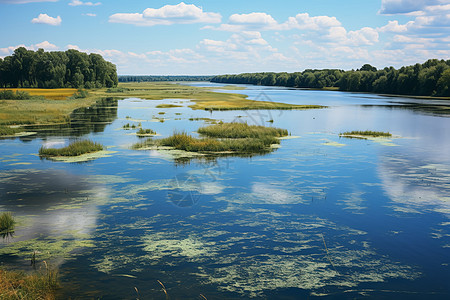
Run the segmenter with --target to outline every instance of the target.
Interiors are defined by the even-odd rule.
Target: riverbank
[[[23,125],[32,124],[36,125],[68,123],[72,112],[77,109],[91,106],[99,100],[109,97],[121,99],[130,98],[138,98],[148,100],[179,99],[187,99],[194,102],[188,107],[198,110],[228,110],[277,109],[289,110],[294,109],[315,109],[324,107],[317,105],[297,105],[264,101],[249,100],[246,95],[231,93],[221,93],[213,91],[209,88],[162,82],[147,82],[143,83],[120,83],[117,88],[108,89],[104,88],[87,90],[88,94],[85,98],[70,99],[74,92],[74,89],[57,89],[55,93],[51,94],[48,89],[20,89],[28,92],[45,97],[45,99],[23,100],[0,100],[0,125]],[[55,95],[64,95],[65,93],[69,96],[64,100],[54,100]],[[242,89],[241,87],[225,86],[224,90]]]

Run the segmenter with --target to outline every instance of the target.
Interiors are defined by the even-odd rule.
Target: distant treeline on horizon
[[[101,55],[92,53],[88,54],[72,49],[65,51],[57,51],[45,52],[42,48],[36,51],[28,50],[24,47],[20,47],[15,50],[13,54],[2,59],[0,57],[0,87],[7,88],[90,88],[113,87],[117,86],[118,82],[116,67],[114,64],[103,59]]]
[[[119,82],[147,82],[170,81],[209,81],[214,77],[212,76],[200,76],[178,75],[172,75],[168,76],[160,75],[120,75],[118,78]]]
[[[317,70],[309,69],[302,72],[288,73],[284,72],[280,73],[266,72],[262,73],[246,73],[234,75],[224,75],[214,76],[210,82],[237,84],[248,84],[272,86],[279,86],[301,88],[315,88],[320,89],[328,87],[335,87],[342,91],[365,92],[388,94],[450,97],[450,60],[445,60],[431,59],[422,64],[417,64],[410,66],[402,67],[398,70],[392,67],[388,67],[378,70],[374,67],[368,64],[363,65],[360,69],[356,70],[347,71],[335,69],[329,69]]]

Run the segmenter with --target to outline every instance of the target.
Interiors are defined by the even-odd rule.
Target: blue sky
[[[398,67],[425,61],[430,58],[450,59],[450,0],[280,0],[276,1],[258,0],[197,1],[117,0],[0,0],[0,58],[9,55],[18,47],[23,46],[36,50],[41,47],[48,51],[73,49],[100,54],[117,65],[119,74],[190,75],[272,71],[279,72],[292,72],[312,68],[323,68],[356,69],[366,63],[382,68],[388,66]]]

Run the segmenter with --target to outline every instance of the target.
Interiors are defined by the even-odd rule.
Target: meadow
[[[282,110],[323,108],[325,106],[313,105],[297,105],[264,101],[249,100],[246,95],[231,93],[212,92],[210,88],[198,87],[162,82],[146,82],[144,83],[120,83],[117,88],[109,89],[104,88],[98,89],[90,89],[85,97],[73,99],[73,95],[77,93],[77,89],[13,89],[27,92],[33,96],[43,96],[45,99],[17,100],[0,100],[0,125],[47,124],[67,123],[70,119],[71,112],[79,108],[92,106],[96,101],[106,97],[115,97],[120,99],[131,98],[139,98],[149,100],[176,99],[186,99],[194,102],[189,107],[195,110],[240,110],[263,109],[278,109]],[[227,86],[225,90],[240,89],[235,87]]]

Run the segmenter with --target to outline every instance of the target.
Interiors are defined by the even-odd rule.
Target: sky
[[[423,62],[432,58],[450,60],[450,0],[225,0],[160,1],[156,0],[0,0],[0,57],[10,56],[17,47],[23,46],[31,50],[62,51],[74,49],[90,53],[99,53],[107,60],[116,64],[119,75],[209,75],[251,72],[296,72],[308,69],[336,68],[345,70],[356,69],[367,63],[379,68],[390,66],[399,67]]]

